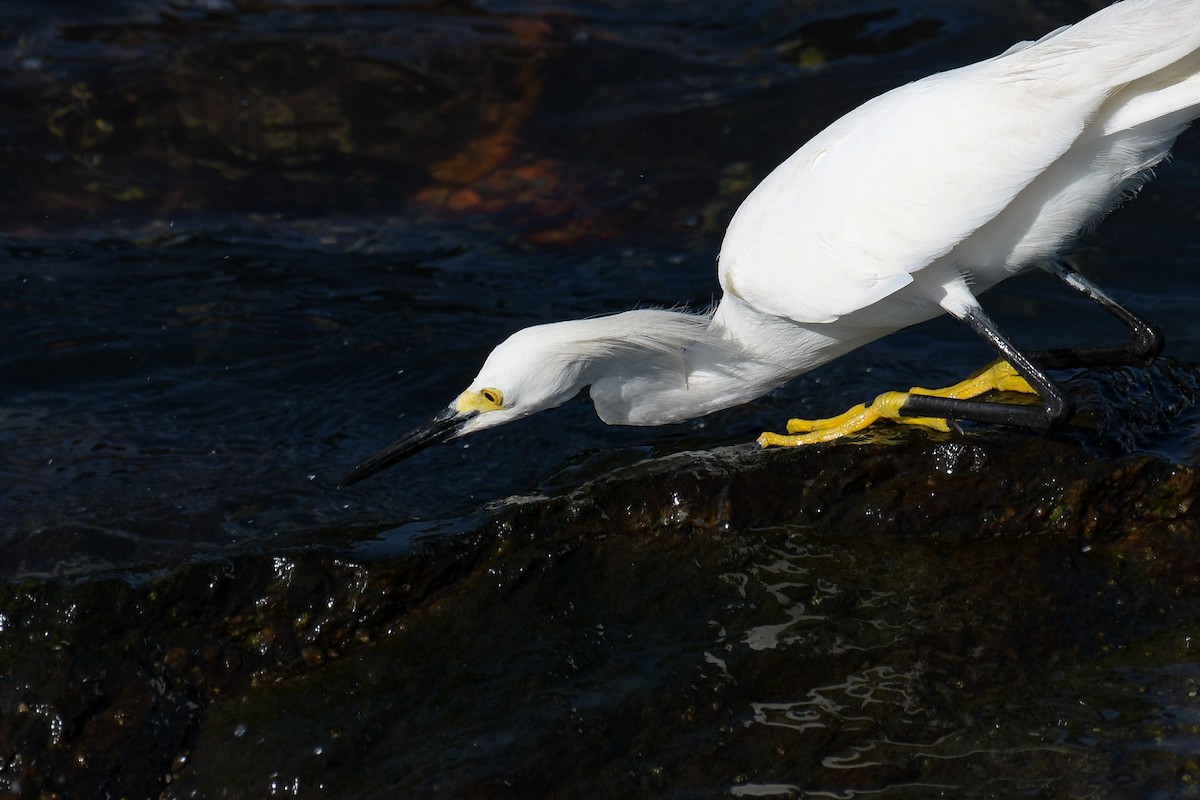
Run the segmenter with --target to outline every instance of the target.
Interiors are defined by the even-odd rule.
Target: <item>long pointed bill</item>
[[[468,421],[479,413],[475,411],[461,412],[451,406],[436,416],[427,423],[417,428],[358,465],[341,482],[339,487],[347,487],[383,470],[408,457],[432,445],[450,438],[457,434]]]

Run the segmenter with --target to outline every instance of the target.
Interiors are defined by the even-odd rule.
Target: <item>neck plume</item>
[[[585,375],[598,416],[608,424],[655,425],[684,421],[752,400],[851,348],[843,341],[835,340],[793,322],[752,312],[739,299],[727,295],[712,315],[698,315],[659,310],[627,312],[609,317],[624,334],[612,357],[596,359]]]

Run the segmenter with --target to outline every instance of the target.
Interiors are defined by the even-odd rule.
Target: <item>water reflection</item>
[[[770,541],[748,547],[743,539],[734,546],[735,559],[746,568],[725,576],[739,600],[720,621],[719,653],[747,702],[738,741],[778,748],[774,764],[762,764],[731,789],[736,796],[854,797],[879,793],[953,791],[961,796],[981,796],[1004,787],[1022,791],[1063,781],[1064,787],[1090,770],[1105,770],[1104,764],[1054,730],[1022,729],[1025,701],[1040,702],[1007,693],[1014,667],[1002,663],[1010,657],[992,649],[986,631],[991,610],[955,605],[957,570],[967,568],[955,554],[914,542],[898,550],[870,536],[830,544],[794,530],[767,535]],[[763,697],[762,686],[770,686],[773,694]]]
[[[813,688],[804,700],[795,702],[753,703],[754,723],[788,728],[800,732],[810,729],[823,729],[847,731],[862,730],[853,723],[871,722],[873,718],[860,714],[868,705],[879,703],[896,707],[905,714],[917,714],[921,710],[917,700],[906,688],[919,681],[921,677],[915,670],[902,674],[888,667],[879,667],[848,677],[841,684]],[[833,768],[848,768],[860,765],[856,756],[826,756],[822,765]],[[871,746],[854,748],[858,752],[875,748]]]

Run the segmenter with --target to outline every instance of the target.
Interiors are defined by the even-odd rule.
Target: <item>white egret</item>
[[[995,347],[1002,360],[968,381],[945,389],[890,392],[830,420],[789,422],[789,435],[762,434],[762,445],[823,442],[859,429],[882,417],[946,429],[945,417],[1050,428],[1071,415],[1071,402],[1044,370],[1111,363],[1149,363],[1162,347],[1158,332],[1056,259],[1078,234],[1139,188],[1200,110],[1200,0],[1122,0],[1077,23],[978,63],[933,75],[878,96],[830,125],[769,174],[745,200],[730,223],[719,257],[720,303],[708,315],[649,309],[521,329],[494,349],[471,385],[431,421],[355,468],[343,483],[352,484],[435,442],[476,432],[558,406],[587,386],[599,417],[608,424],[657,425],[690,419],[757,398],[797,376],[887,334],[949,311]],[[1020,354],[985,315],[975,296],[1014,274],[1044,267],[1127,323],[1134,337],[1126,347]],[[1035,393],[1037,405],[969,400],[995,388]]]

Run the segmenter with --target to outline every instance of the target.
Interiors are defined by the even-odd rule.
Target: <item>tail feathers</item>
[[[1200,50],[1200,4],[1195,0],[1121,0],[1077,23],[1060,29],[1025,47],[1010,49],[1010,75],[1015,79],[1026,77],[1043,80],[1051,75],[1062,91],[1089,90],[1104,87],[1113,89],[1148,78],[1179,63],[1189,63],[1193,74],[1197,69],[1196,57]],[[1185,76],[1177,73],[1173,82],[1180,82]]]
[[[1092,129],[1101,136],[1148,127],[1165,132],[1180,129],[1200,116],[1200,58],[1193,58],[1190,72],[1178,78],[1168,70],[1128,84],[1108,98],[1093,121]]]

